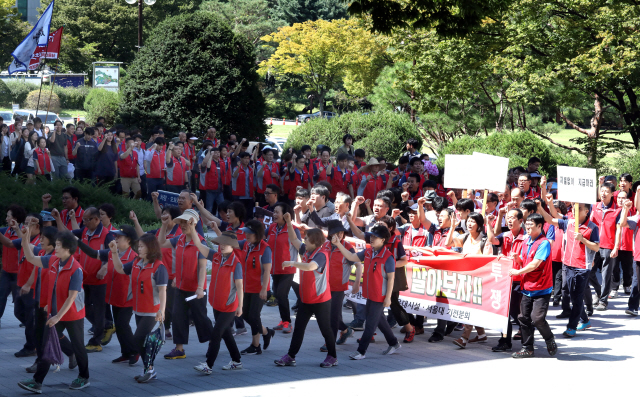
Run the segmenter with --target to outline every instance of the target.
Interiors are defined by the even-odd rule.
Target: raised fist
[[[52,198],[51,194],[47,193],[42,196],[42,200],[44,203],[48,203],[50,202]]]
[[[409,187],[409,184],[410,183],[406,182],[402,184],[402,187],[403,191],[407,192],[405,191],[407,191]]]
[[[365,198],[362,196],[357,196],[355,200],[355,203],[356,201],[357,205],[359,205],[363,204],[365,202]]]
[[[136,220],[137,222],[137,216],[133,210],[131,210],[129,214],[129,219],[130,219],[135,222]]]
[[[286,221],[284,222],[290,223],[291,221],[291,217],[290,213],[286,212],[283,216],[283,219]]]
[[[157,192],[152,192],[151,195],[153,201],[157,201],[159,197],[159,193]]]
[[[406,191],[405,191],[401,194],[401,198],[403,202],[409,201],[410,197],[410,194]]]
[[[426,203],[427,199],[425,197],[422,197],[418,198],[417,202],[420,206],[424,206]]]

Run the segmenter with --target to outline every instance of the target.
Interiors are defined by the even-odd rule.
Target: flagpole
[[[45,53],[44,62],[40,62],[39,68],[41,73],[43,68],[46,61],[46,53],[48,52],[49,38],[50,33],[47,33],[47,43],[45,47]],[[41,81],[39,93],[38,100],[36,108],[36,112],[35,117],[38,117],[38,113],[41,94],[43,82],[43,74],[41,74]],[[42,127],[41,125],[42,131],[44,134],[44,127],[45,123],[44,122]],[[45,121],[46,123],[46,118]]]
[[[60,56],[60,52],[58,48],[57,64],[56,65],[55,72],[50,81],[51,87],[51,89],[49,99],[46,116],[45,117],[45,125],[48,118],[50,107],[51,98],[53,93],[53,89],[55,77],[56,75],[59,70]],[[62,35],[63,31],[61,31],[59,41],[61,45]],[[47,59],[48,52],[45,52],[45,59]],[[64,29],[64,24],[63,27]]]

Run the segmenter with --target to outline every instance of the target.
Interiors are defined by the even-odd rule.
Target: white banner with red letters
[[[412,258],[406,268],[408,290],[400,292],[399,302],[408,313],[483,327],[505,333],[508,325],[511,290],[511,277],[507,274],[512,267],[512,260],[503,256],[462,255],[448,250],[434,249],[423,257]],[[360,291],[358,294],[351,294],[351,285],[346,294],[348,299],[358,303],[367,303]]]

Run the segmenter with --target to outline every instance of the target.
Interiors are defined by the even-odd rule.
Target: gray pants
[[[54,172],[52,172],[52,179],[64,179],[68,177],[67,161],[64,156],[51,156],[54,168]]]
[[[596,254],[593,268],[591,271],[589,281],[596,291],[597,295],[600,288],[599,298],[599,302],[605,305],[608,305],[608,298],[611,291],[611,285],[613,265],[610,255],[612,250],[610,249],[601,249]],[[596,276],[596,271],[599,267],[601,271],[602,281],[600,284]]]

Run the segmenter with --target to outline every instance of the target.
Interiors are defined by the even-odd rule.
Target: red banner
[[[509,308],[511,293],[511,278],[508,273],[512,266],[512,260],[502,256],[463,255],[448,250],[428,249],[426,256],[412,258],[406,268],[408,290],[400,292],[399,302],[407,312],[423,316],[479,326],[498,331],[506,332],[509,319]],[[352,294],[347,291],[347,298],[360,303],[366,303],[361,293]]]
[[[41,46],[37,47],[32,56],[29,66],[29,70],[36,70],[39,66],[41,58],[50,59],[58,59],[60,50],[62,33],[64,28],[64,26],[49,34],[49,41],[47,46]]]

